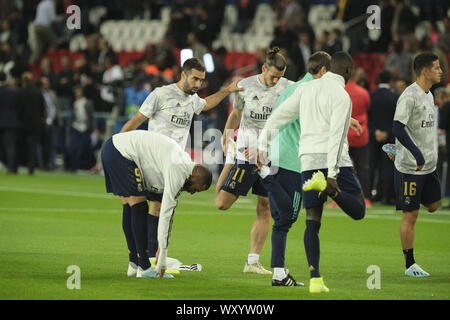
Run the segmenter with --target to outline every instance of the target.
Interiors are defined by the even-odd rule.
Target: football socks
[[[159,217],[149,214],[147,214],[147,230],[148,242],[147,246],[148,252],[149,257],[155,257],[158,249],[157,230],[158,232]]]
[[[313,220],[306,220],[306,227],[304,235],[304,244],[309,268],[310,272],[310,277],[320,277],[319,269],[320,251],[319,231],[320,229],[321,223],[317,221]]]
[[[125,235],[127,245],[129,253],[129,261],[135,264],[136,265],[138,264],[137,257],[137,253],[136,246],[133,235],[131,224],[131,208],[128,204],[124,204],[123,207],[122,225],[123,231]]]
[[[148,255],[147,250],[147,225],[148,205],[146,201],[134,205],[131,208],[131,223],[134,237],[138,254],[138,266],[145,270],[149,268],[150,264]]]
[[[413,251],[413,248],[409,249],[402,250],[405,258],[405,264],[407,270],[411,265],[413,265],[415,262]]]

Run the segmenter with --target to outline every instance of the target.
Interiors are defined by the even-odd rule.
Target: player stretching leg
[[[237,153],[233,164],[226,164],[218,180],[215,199],[216,207],[221,210],[227,210],[241,196],[246,196],[251,187],[252,192],[258,196],[258,201],[256,210],[257,214],[250,235],[250,248],[247,260],[244,267],[244,272],[264,274],[271,274],[271,272],[262,267],[259,261],[259,256],[270,228],[270,210],[267,192],[262,184],[257,167],[246,160],[243,150],[256,143],[260,132],[271,113],[281,92],[293,82],[283,78],[286,68],[286,62],[277,47],[269,51],[262,69],[262,73],[243,79],[238,83],[238,87],[246,89],[235,94],[234,108],[227,121],[222,139],[222,145],[227,155],[227,149],[228,133],[234,130],[240,124],[237,140]]]
[[[304,237],[305,250],[310,270],[311,281],[309,289],[311,293],[328,292],[329,290],[325,285],[319,271],[320,249],[318,234],[321,224],[323,205],[328,196],[332,197],[343,210],[347,214],[355,220],[361,220],[365,215],[364,199],[360,184],[355,174],[348,152],[347,134],[351,119],[351,100],[344,88],[346,82],[350,78],[353,68],[353,62],[351,56],[344,52],[336,52],[332,58],[330,71],[324,74],[320,79],[299,85],[295,92],[285,101],[278,108],[267,122],[265,129],[267,132],[278,128],[299,116],[301,132],[299,146],[299,153],[302,171],[301,175],[303,186],[303,205],[306,210],[306,227]],[[264,145],[262,134],[257,146]],[[317,170],[323,171],[318,174]]]

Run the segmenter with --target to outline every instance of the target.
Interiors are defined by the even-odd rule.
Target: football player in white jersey
[[[278,47],[269,50],[261,73],[244,79],[238,83],[238,87],[246,89],[235,94],[234,109],[229,115],[222,138],[222,146],[225,154],[227,154],[227,148],[233,148],[233,140],[229,146],[229,133],[236,129],[240,125],[237,138],[235,160],[227,157],[227,161],[216,185],[216,195],[215,199],[216,207],[221,210],[227,210],[241,196],[246,196],[251,187],[252,193],[258,195],[257,215],[250,234],[250,248],[248,258],[244,267],[244,272],[263,274],[272,274],[259,263],[259,255],[262,249],[270,227],[271,216],[267,192],[262,183],[258,168],[246,160],[243,150],[254,145],[257,141],[259,133],[276,105],[279,96],[292,82],[283,77],[286,69],[286,61],[279,51]]]
[[[107,192],[111,192],[120,197],[124,210],[127,208],[131,221],[128,227],[133,231],[126,234],[127,245],[130,252],[130,259],[128,271],[128,276],[147,277],[163,277],[167,267],[167,254],[172,223],[179,196],[182,191],[186,191],[192,194],[206,190],[211,186],[212,176],[210,170],[201,165],[196,165],[185,151],[173,140],[160,133],[138,130],[134,131],[116,134],[106,142],[102,149],[101,156],[105,174],[105,180]],[[157,232],[160,249],[155,269],[150,264],[147,249],[146,215],[148,217],[147,195],[148,191],[162,195],[161,218]]]
[[[416,264],[413,252],[415,225],[419,212],[420,204],[424,205],[428,212],[434,212],[439,208],[441,198],[440,183],[436,168],[438,154],[437,129],[437,109],[434,104],[433,94],[429,91],[433,85],[440,82],[443,74],[437,55],[426,52],[416,56],[413,63],[414,70],[418,78],[415,82],[405,89],[398,100],[395,113],[392,132],[396,138],[396,148],[394,176],[396,199],[396,208],[403,211],[400,233],[401,242],[405,260],[405,275],[415,277],[426,277],[430,275]]]
[[[196,94],[201,87],[205,79],[206,72],[203,64],[198,58],[192,58],[185,61],[182,67],[181,79],[176,83],[157,88],[146,98],[136,115],[125,124],[120,132],[125,132],[137,129],[142,123],[148,119],[148,131],[154,132],[158,132],[171,138],[176,141],[183,150],[185,149],[194,113],[199,114],[203,111],[207,111],[213,108],[217,105],[230,93],[243,90],[236,85],[239,79],[232,82],[225,88],[203,99]],[[150,193],[147,199],[150,201],[147,230],[148,232],[148,243],[149,257],[154,257],[158,248],[158,244],[156,236],[161,205],[161,195]],[[130,219],[124,214],[124,220]],[[124,232],[129,232],[124,228]]]

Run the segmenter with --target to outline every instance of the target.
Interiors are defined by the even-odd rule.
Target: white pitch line
[[[53,195],[72,196],[92,198],[111,199],[115,198],[115,196],[106,193],[104,194],[90,193],[86,192],[68,191],[41,189],[23,188],[4,186],[0,186],[0,191],[17,192],[22,193],[45,194]]]
[[[83,192],[42,189],[37,189],[17,187],[1,186],[0,184],[0,191],[18,192],[40,194],[70,196],[104,199],[116,199],[116,196],[107,193],[103,194]],[[397,220],[401,220],[401,214],[397,215],[395,210],[390,211],[381,209],[367,209],[366,218]],[[106,212],[105,210],[83,209],[51,208],[8,208],[0,207],[0,211],[12,210],[17,211],[27,211],[36,210],[43,211],[45,210],[51,212],[55,211],[64,212]],[[440,211],[436,213],[430,214],[424,212],[419,217],[419,221],[442,223],[450,223],[450,221],[427,218],[434,216],[449,216],[450,212]],[[181,199],[180,202],[180,207],[184,204],[206,207],[215,207],[211,199],[211,202],[195,200]],[[232,208],[246,210],[255,210],[254,204],[250,204],[251,199],[239,199]],[[325,215],[340,217],[347,217],[346,214],[338,209],[331,209],[334,211],[324,211]],[[192,214],[209,214],[204,212],[198,213],[188,212]],[[212,214],[218,214],[215,210]],[[254,214],[254,212],[250,212],[249,214]],[[245,202],[241,204],[238,202]]]
[[[0,207],[0,212],[29,212],[33,211],[46,212],[53,212],[70,213],[74,212],[87,213],[100,213],[117,214],[121,213],[120,207],[116,210],[110,209],[98,209],[64,208],[32,208]],[[367,213],[364,219],[371,219],[392,220],[401,221],[401,215],[393,215],[389,216],[384,214]],[[432,219],[424,217],[419,217],[419,221],[424,222],[435,223],[439,223],[450,224],[450,220],[436,219]],[[204,215],[212,215],[223,214],[222,212],[213,210],[208,212],[181,212],[181,214]],[[345,213],[341,212],[325,212],[325,216],[340,217],[350,219]],[[238,215],[253,215],[253,212],[239,212]],[[229,215],[234,215],[237,213],[233,213]]]

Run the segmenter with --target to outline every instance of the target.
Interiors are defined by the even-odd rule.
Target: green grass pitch
[[[183,194],[175,215],[168,254],[186,264],[199,263],[204,267],[202,272],[183,272],[174,279],[145,279],[127,278],[126,273],[128,255],[121,227],[121,204],[116,197],[106,194],[103,177],[37,172],[34,177],[23,174],[8,177],[2,170],[0,181],[0,299],[150,299],[173,300],[289,300],[324,299],[426,299],[437,300],[450,299],[450,211],[440,210],[433,215],[422,210],[416,226],[415,253],[417,262],[432,275],[428,278],[411,278],[404,276],[404,260],[401,249],[399,235],[400,213],[389,207],[377,205],[367,211],[366,219],[354,222],[338,209],[325,209],[320,235],[321,243],[321,273],[330,289],[329,294],[309,295],[307,287],[271,287],[271,276],[242,273],[249,246],[249,232],[255,216],[255,196],[242,197],[227,213],[216,210],[213,200],[213,186],[209,191],[193,195]],[[289,233],[286,254],[286,266],[297,280],[309,283],[303,240],[305,214],[303,208],[299,218]],[[67,281],[71,274],[66,271],[71,264],[80,267],[80,289],[67,289]],[[380,289],[368,289],[368,266],[377,265],[380,271]],[[260,258],[263,265],[270,268],[270,233]]]

